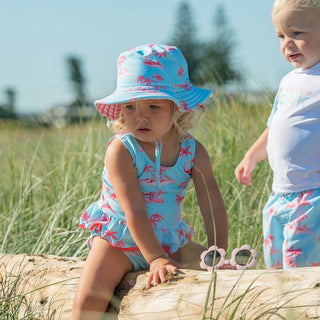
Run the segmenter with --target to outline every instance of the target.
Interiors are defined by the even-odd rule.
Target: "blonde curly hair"
[[[293,6],[300,9],[311,8],[320,8],[320,0],[275,0],[273,6],[272,11],[272,15],[274,15],[284,8],[288,6]]]
[[[176,105],[174,104],[173,122],[173,126],[181,141],[185,140],[188,136],[188,132],[196,123],[199,124],[201,120],[207,109],[203,104],[199,105],[196,109],[189,112],[183,112],[179,111]],[[108,126],[116,133],[126,130],[126,127],[123,116],[121,111],[118,119],[114,121],[108,121]]]

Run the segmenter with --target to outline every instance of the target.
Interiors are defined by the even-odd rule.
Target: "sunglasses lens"
[[[245,249],[244,250],[240,250],[237,254],[236,253],[235,260],[238,265],[244,266],[248,264],[252,259],[252,255],[250,251]]]
[[[217,251],[211,251],[207,253],[204,258],[204,262],[207,266],[211,266],[216,265],[218,264],[221,258],[221,256],[219,252]]]

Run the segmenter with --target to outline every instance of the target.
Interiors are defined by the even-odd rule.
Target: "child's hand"
[[[269,130],[268,126],[257,140],[246,153],[244,157],[235,170],[235,175],[238,181],[242,184],[247,185],[251,185],[252,173],[258,163],[266,158],[267,158],[267,150],[266,152]]]
[[[235,175],[238,181],[242,184],[247,186],[252,184],[251,180],[252,178],[252,172],[255,168],[257,163],[253,160],[251,160],[247,157],[245,157],[239,164],[235,170]]]
[[[151,262],[150,267],[150,273],[147,280],[147,284],[146,289],[150,289],[152,283],[154,286],[158,285],[160,279],[160,283],[164,283],[168,280],[166,280],[166,276],[168,272],[176,272],[178,269],[178,267],[185,267],[185,266],[173,261],[173,260],[164,256],[158,258]]]

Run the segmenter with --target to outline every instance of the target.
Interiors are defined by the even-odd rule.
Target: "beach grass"
[[[89,122],[58,128],[46,128],[38,126],[27,126],[21,122],[0,121],[0,161],[1,165],[0,178],[0,253],[8,253],[49,254],[65,256],[87,256],[86,241],[89,233],[78,228],[79,217],[89,204],[97,200],[100,196],[101,184],[100,177],[102,172],[105,150],[112,132],[107,128],[105,118],[98,117]],[[210,103],[207,113],[200,126],[192,130],[192,134],[206,147],[212,160],[213,170],[226,204],[229,218],[229,251],[244,244],[248,244],[260,252],[257,268],[264,268],[262,250],[262,219],[261,212],[271,190],[271,181],[272,175],[267,161],[260,163],[255,171],[252,187],[244,187],[235,180],[234,171],[247,150],[265,128],[267,119],[271,106],[270,94],[262,94],[259,103],[248,103],[246,98],[240,95],[234,97],[222,92]],[[184,217],[196,232],[195,240],[206,245],[205,231],[192,183],[187,192],[184,207]],[[0,310],[4,303],[15,305],[20,301],[9,296],[7,298],[0,292]]]

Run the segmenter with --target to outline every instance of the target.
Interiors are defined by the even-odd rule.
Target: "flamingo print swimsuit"
[[[194,235],[194,231],[181,216],[182,212],[182,206],[185,193],[191,179],[191,171],[193,167],[195,152],[195,139],[190,135],[181,143],[179,156],[174,166],[170,167],[160,166],[160,146],[158,145],[156,152],[156,162],[153,162],[144,151],[136,139],[130,133],[121,133],[110,139],[119,138],[131,155],[133,163],[137,170],[137,176],[145,201],[149,218],[155,233],[165,252],[169,256],[188,243]],[[143,269],[147,269],[149,265],[145,260],[134,241],[127,225],[125,215],[118,202],[108,175],[108,171],[105,167],[102,174],[102,191],[100,199],[91,205],[81,216],[79,226],[92,232],[88,242],[90,248],[93,236],[99,236],[107,241],[110,245],[123,251],[129,258],[133,264],[135,270]]]
[[[282,79],[275,101],[274,106],[268,121],[269,131],[267,147],[269,162],[274,174],[272,188],[273,192],[270,196],[263,212],[264,246],[265,261],[267,268],[283,268],[313,266],[320,266],[320,144],[319,140],[320,134],[320,62],[313,67],[306,69],[295,69],[289,73]]]

